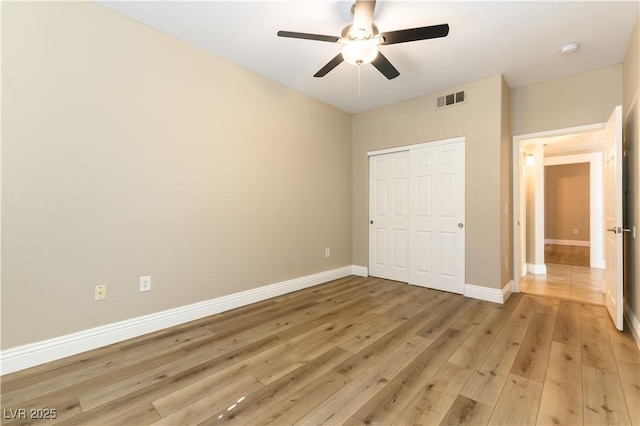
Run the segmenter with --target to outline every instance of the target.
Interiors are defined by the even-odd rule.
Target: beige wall
[[[512,171],[512,142],[510,108],[510,90],[504,78],[502,78],[501,87],[502,94],[501,109],[501,128],[500,151],[500,203],[501,209],[500,213],[501,221],[501,283],[503,287],[513,278],[513,234],[512,181],[511,177]]]
[[[446,92],[418,97],[404,102],[353,115],[353,260],[356,265],[368,266],[368,161],[367,152],[376,150],[444,139],[459,136],[466,136],[466,283],[494,288],[501,288],[501,157],[502,77],[498,75],[445,91],[466,90],[466,103],[447,108],[436,110],[436,97]]]
[[[7,348],[352,264],[351,239],[351,116],[112,12],[92,2],[2,3],[2,348]],[[139,276],[152,275],[152,292],[138,293]],[[94,285],[107,284],[107,300],[93,302]],[[324,248],[331,248],[331,258],[325,259]]]
[[[590,163],[578,163],[545,167],[545,239],[580,241],[590,241]],[[578,234],[573,234],[573,228],[578,230]]]
[[[617,65],[593,71],[548,81],[511,90],[511,128],[513,136],[538,132],[606,122],[615,106],[620,105],[622,101],[622,65]]]
[[[638,234],[635,239],[630,238],[629,234],[625,234],[625,263],[626,267],[624,292],[626,301],[636,318],[640,318],[640,108],[639,104],[640,88],[640,23],[637,22],[625,56],[623,67],[624,92],[623,97],[623,137],[625,149],[628,157],[628,177],[629,185],[627,226],[635,226]]]

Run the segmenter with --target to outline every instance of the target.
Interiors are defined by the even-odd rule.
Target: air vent
[[[437,97],[436,109],[439,109],[451,106],[460,103],[464,103],[466,99],[465,93],[463,90],[458,92],[452,93]]]
[[[453,105],[455,102],[455,95],[453,94],[449,94],[445,96],[445,106]]]

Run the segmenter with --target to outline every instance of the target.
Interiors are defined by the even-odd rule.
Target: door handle
[[[463,228],[464,226],[464,224],[462,223],[458,223],[458,228]]]
[[[370,220],[370,224],[374,224],[374,221],[372,220]]]
[[[630,232],[631,232],[631,229],[620,227],[614,227],[610,228],[607,228],[606,231],[617,233]]]

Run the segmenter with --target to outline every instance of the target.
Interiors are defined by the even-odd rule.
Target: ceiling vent
[[[458,92],[452,93],[437,97],[436,109],[439,109],[451,106],[457,104],[461,103],[465,103],[466,99],[465,91],[460,91]]]

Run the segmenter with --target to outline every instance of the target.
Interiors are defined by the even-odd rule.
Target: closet
[[[465,138],[456,138],[374,152],[369,152],[369,275],[461,294],[464,290],[465,278]]]

